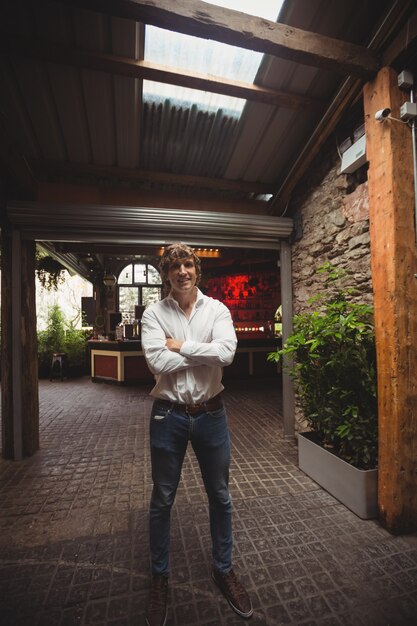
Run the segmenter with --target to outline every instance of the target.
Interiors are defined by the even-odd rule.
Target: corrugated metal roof
[[[13,53],[2,55],[0,61],[1,82],[0,99],[1,117],[16,150],[27,159],[45,159],[73,163],[144,169],[266,183],[280,184],[320,118],[320,111],[307,109],[301,112],[248,101],[239,122],[221,110],[216,113],[203,113],[194,106],[187,110],[172,100],[165,100],[163,105],[142,101],[142,80],[95,70],[78,68]],[[144,57],[144,27],[137,22],[88,11],[51,1],[31,4],[18,0],[8,8],[8,22],[4,24],[9,33],[67,44],[72,48],[113,54],[138,60]],[[368,0],[345,0],[335,3],[322,0],[287,0],[280,15],[283,23],[358,43],[365,43],[377,18],[375,4]],[[335,73],[265,56],[257,76],[257,84],[329,100],[342,80]],[[388,4],[388,0],[378,3],[379,13]]]
[[[190,174],[194,173],[253,181],[278,182],[282,177],[283,170],[294,158],[307,133],[313,128],[318,113],[307,111],[303,114],[261,104],[248,103],[238,127],[221,112],[214,116],[198,114],[194,109],[188,113],[168,100],[161,109],[154,105],[142,105],[142,82],[137,79],[30,59],[13,55],[1,57],[2,83],[1,108],[4,119],[19,150],[27,157],[135,168],[153,168]],[[138,23],[65,6],[57,2],[43,2],[35,9],[16,2],[16,27],[19,32],[58,42],[64,42],[77,48],[121,55],[134,59],[143,58],[144,30]],[[290,24],[359,42],[369,27],[370,2],[353,0],[333,3],[318,0],[302,1],[293,0],[285,5],[281,19]],[[257,77],[257,83],[276,88],[289,88],[300,94],[317,95],[327,100],[341,79],[324,71],[282,60],[265,57]]]
[[[232,144],[235,136],[238,120],[230,117],[224,116],[221,110],[214,113],[199,110],[197,105],[185,109],[174,106],[167,100],[162,104],[144,103],[144,121],[142,165],[145,169],[157,169],[169,171],[176,173],[187,172],[187,174],[216,177],[221,176],[226,166],[228,154],[224,147]]]
[[[25,234],[46,242],[79,242],[83,245],[138,244],[158,245],[175,237],[194,245],[214,244],[219,246],[278,249],[280,238],[288,238],[293,222],[256,214],[274,209],[265,202],[261,208],[251,198],[278,190],[314,133],[345,77],[337,73],[270,56],[263,56],[254,81],[257,85],[321,100],[322,107],[307,106],[299,110],[247,100],[240,116],[217,106],[208,111],[196,102],[197,91],[189,91],[190,103],[185,107],[168,85],[166,99],[144,97],[143,80],[108,66],[108,55],[128,61],[143,61],[145,53],[145,24],[76,7],[77,2],[13,0],[0,6],[0,122],[10,151],[18,155],[41,180],[93,185],[106,206],[89,205],[62,207],[51,202],[30,212],[27,205],[9,205],[8,214]],[[339,0],[286,0],[278,18],[281,23],[366,46],[371,39],[371,33],[387,8],[401,4],[390,0]],[[161,198],[161,206],[182,207],[178,209],[109,206],[119,190],[128,191],[127,197]],[[226,53],[212,72],[238,80],[238,59],[248,57],[246,52],[235,57]],[[80,272],[84,261],[71,253],[70,247],[59,257]],[[100,70],[91,68],[84,55],[88,51],[103,62]],[[213,206],[213,201],[231,204],[221,214],[202,211]],[[43,56],[26,42],[46,42],[47,54]],[[192,71],[207,73],[205,53]],[[74,199],[80,187],[68,186]],[[175,62],[160,56],[159,62],[170,65]],[[256,8],[260,1],[241,0]],[[73,60],[84,53],[81,64]],[[183,207],[198,208],[197,214]],[[46,188],[40,197],[49,197]],[[198,45],[192,53],[197,59]],[[90,266],[84,266],[86,277]],[[22,211],[27,213],[23,224]],[[117,0],[110,5],[117,8]]]

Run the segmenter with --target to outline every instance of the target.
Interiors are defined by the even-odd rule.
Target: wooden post
[[[12,230],[12,250],[11,303],[12,312],[11,321],[11,336],[12,340],[11,344],[12,350],[11,356],[12,374],[12,385],[11,389],[13,401],[12,403],[13,431],[13,458],[20,461],[23,457],[22,418],[23,413],[22,406],[22,387],[23,383],[22,370],[22,362],[23,360],[21,338],[22,306],[22,250],[20,232],[16,230]]]
[[[380,520],[391,532],[405,533],[417,530],[417,277],[417,256],[414,214],[413,169],[411,130],[408,125],[391,119],[379,122],[375,118],[375,112],[390,107],[393,117],[400,118],[399,107],[409,96],[398,88],[396,72],[390,68],[383,68],[374,80],[365,85],[364,94],[367,153],[369,164],[369,200],[372,278],[374,294],[378,376],[379,448],[379,482],[378,491]]]
[[[39,411],[35,289],[35,243],[31,241],[21,241],[18,232],[2,228],[2,368],[2,453],[5,458],[18,460],[25,456],[31,456],[39,447]]]
[[[7,231],[6,227],[2,224],[1,237],[2,248],[1,255],[1,287],[2,291],[1,298],[2,303],[1,310],[1,383],[2,392],[1,396],[2,404],[2,454],[5,459],[14,459],[13,401],[12,384],[13,384],[12,367],[12,337],[11,333],[12,323],[12,306],[11,302],[12,284],[12,239],[11,232]]]
[[[38,381],[38,361],[36,315],[35,257],[36,245],[34,241],[22,241],[22,295],[21,340],[23,360],[22,365],[22,375],[24,382],[22,390],[22,405],[23,409],[22,426],[23,457],[33,455],[39,448],[39,404]]]

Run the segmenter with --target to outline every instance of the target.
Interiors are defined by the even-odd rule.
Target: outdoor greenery
[[[55,352],[65,352],[65,319],[63,313],[58,305],[54,305],[48,309],[47,325],[47,329],[42,331],[38,331],[38,360],[40,368],[49,368],[51,363],[52,355]]]
[[[354,289],[340,287],[340,280],[344,273],[328,263],[318,268],[318,273],[325,273],[324,291],[309,301],[318,309],[294,316],[294,330],[281,349],[267,355],[270,361],[279,361],[284,354],[295,360],[289,372],[294,380],[305,419],[309,427],[317,436],[317,441],[351,464],[361,469],[375,468],[377,464],[377,393],[375,344],[372,306],[351,301]]]
[[[86,361],[86,331],[76,329],[72,322],[67,322],[63,313],[59,306],[55,304],[48,309],[48,322],[46,330],[38,331],[38,359],[40,372],[48,376],[52,358],[53,352],[62,352],[67,354],[67,364],[68,372],[85,373]]]

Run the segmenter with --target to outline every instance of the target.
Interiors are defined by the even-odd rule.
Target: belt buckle
[[[185,405],[186,409],[186,412],[190,414],[196,413],[205,409],[205,403],[199,403],[197,404],[187,404]]]

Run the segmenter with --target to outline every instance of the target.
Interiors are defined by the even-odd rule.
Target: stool
[[[60,378],[61,381],[63,381],[64,373],[65,368],[66,370],[66,365],[67,353],[61,353],[55,352],[57,353],[53,353],[52,358],[50,373],[50,382],[56,377]]]

